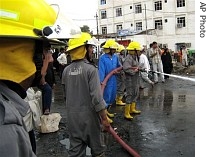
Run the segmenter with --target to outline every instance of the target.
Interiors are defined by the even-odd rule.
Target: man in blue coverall
[[[109,40],[108,39],[103,47],[105,53],[100,57],[99,62],[99,70],[100,82],[102,83],[108,74],[113,70],[119,67],[120,67],[119,59],[115,53],[118,47],[118,45],[114,40],[110,39]],[[107,110],[110,104],[111,106],[115,101],[116,94],[117,88],[117,83],[116,76],[114,75],[112,75],[106,84],[104,91],[103,97],[105,101],[107,106],[106,105]],[[110,123],[113,123],[112,119],[109,119],[114,117],[114,114],[112,114],[107,111],[107,118]]]

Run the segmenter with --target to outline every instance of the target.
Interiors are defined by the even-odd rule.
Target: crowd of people
[[[100,82],[102,84],[107,75],[113,70],[114,70],[122,66],[122,70],[116,71],[114,72],[115,74],[111,76],[106,84],[103,94],[103,98],[106,103],[106,113],[109,123],[113,123],[114,114],[109,112],[110,107],[114,104],[124,106],[129,106],[129,103],[133,111],[129,111],[132,113],[139,113],[141,112],[136,110],[136,104],[139,92],[139,88],[144,88],[144,83],[149,83],[152,87],[159,82],[165,83],[163,82],[170,77],[163,74],[171,74],[173,67],[171,55],[169,52],[168,47],[162,50],[157,46],[157,42],[150,43],[150,48],[146,50],[141,47],[140,43],[135,41],[130,43],[130,45],[126,48],[122,45],[121,45],[114,41],[116,40],[108,39],[102,47],[102,54],[98,61],[98,70]],[[62,81],[62,75],[65,68],[68,65],[73,62],[72,57],[71,57],[70,62],[67,62],[67,56],[71,54],[67,47],[73,45],[69,45],[65,47],[66,48],[61,47],[59,52],[57,48],[52,55],[54,59],[53,63],[55,70],[59,76]],[[127,113],[128,108],[125,112],[125,117],[127,119],[132,119],[126,117],[130,117]],[[160,72],[160,74],[154,73],[156,72],[151,73],[151,71],[155,71]],[[154,79],[148,76],[152,74],[154,75]],[[92,63],[93,61],[93,55],[90,56]],[[51,76],[52,79],[53,81],[55,76]],[[125,98],[125,102],[123,102],[122,98]],[[136,92],[136,95],[131,95]],[[136,98],[129,98],[130,96]],[[160,76],[160,81],[158,80]],[[49,112],[46,113],[49,114]]]
[[[140,87],[142,82],[146,82],[150,84],[152,88],[159,82],[165,83],[169,76],[163,74],[171,74],[173,67],[171,56],[168,49],[165,48],[163,54],[156,42],[151,43],[149,48],[145,51],[139,42],[135,41],[130,42],[126,48],[115,41],[111,39],[107,40],[103,46],[103,53],[100,57],[97,66],[93,60],[93,55],[96,44],[90,34],[86,33],[82,33],[78,38],[69,39],[68,45],[58,40],[48,39],[47,37],[52,31],[46,24],[50,26],[54,24],[57,16],[54,9],[42,0],[31,0],[38,5],[34,5],[28,1],[17,0],[18,7],[13,7],[12,1],[4,1],[4,9],[8,16],[12,13],[18,12],[19,18],[15,20],[10,17],[5,16],[3,19],[0,15],[1,20],[0,27],[5,28],[0,30],[0,56],[0,133],[0,145],[0,155],[10,157],[36,157],[36,141],[33,129],[40,126],[40,115],[49,115],[51,111],[53,89],[56,83],[54,70],[58,75],[64,88],[64,96],[66,105],[67,119],[67,123],[70,141],[69,155],[72,157],[85,156],[85,149],[88,145],[91,149],[91,154],[96,157],[105,157],[105,145],[102,137],[103,131],[107,131],[113,122],[114,114],[110,112],[109,108],[114,104],[124,106],[124,116],[126,120],[132,120],[134,114],[140,114],[138,101]],[[38,100],[42,98],[42,110],[40,114],[36,111]],[[184,65],[188,65],[184,49],[182,52]],[[25,9],[28,8],[34,13],[26,16]],[[51,49],[54,44],[64,46],[59,49]],[[107,82],[104,82],[108,76],[110,72],[114,73]],[[36,87],[42,92],[37,94],[32,87]],[[149,72],[153,72],[154,78],[149,77]],[[104,91],[100,90],[102,85],[105,85]],[[32,21],[27,19],[35,19],[37,23]],[[42,10],[45,15],[38,11],[36,10]]]

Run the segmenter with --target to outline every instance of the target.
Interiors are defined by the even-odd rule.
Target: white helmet
[[[99,42],[95,37],[93,37],[89,40],[88,40],[86,44],[95,46],[96,47],[101,44]]]

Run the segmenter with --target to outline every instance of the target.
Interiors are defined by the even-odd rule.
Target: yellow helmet
[[[70,51],[76,48],[86,44],[91,38],[91,35],[89,33],[83,32],[82,32],[80,36],[77,38],[69,39],[68,46],[67,52],[68,51]]]
[[[130,42],[130,43],[126,49],[129,51],[134,50],[141,50],[141,46],[139,42],[134,41]]]
[[[91,40],[91,35],[88,33],[82,32],[79,38],[69,39],[68,46],[68,47],[67,51],[69,51],[71,58],[72,61],[75,60],[83,59],[84,58],[87,51],[85,45],[88,44],[88,41]]]
[[[110,39],[108,40],[107,40],[104,46],[101,46],[105,49],[116,49],[116,51],[118,47],[118,43],[116,42],[114,41],[116,40]]]
[[[119,45],[117,51],[117,52],[121,53],[120,52],[126,49],[125,48],[123,45]]]
[[[37,71],[35,64],[37,64],[33,60],[34,55],[34,51],[39,51],[39,49],[41,54],[42,47],[38,45],[40,40],[43,45],[45,44],[52,43],[50,44],[59,43],[65,44],[63,42],[54,40],[48,40],[45,36],[49,35],[53,30],[48,26],[52,26],[56,20],[56,14],[52,7],[43,0],[0,0],[0,54],[0,80],[9,80],[14,82],[19,83],[31,76]],[[10,58],[10,62],[4,59],[6,58]],[[34,50],[36,46],[37,50]],[[34,39],[37,41],[35,43]]]
[[[17,1],[11,0],[1,0],[0,17],[0,37],[15,38],[25,38],[40,39],[40,37],[48,36],[52,31],[52,29],[48,26],[52,26],[55,23],[56,19],[56,14],[53,8],[43,0],[15,0]],[[46,38],[41,38],[44,39]]]

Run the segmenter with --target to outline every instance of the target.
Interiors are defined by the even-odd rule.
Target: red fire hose
[[[125,149],[134,157],[141,157],[138,153],[123,141],[117,134],[111,126],[110,126],[108,131],[121,146]],[[104,89],[105,87],[107,82],[112,75],[118,71],[122,70],[122,67],[118,67],[120,68],[117,68],[111,71],[106,77],[102,83],[101,87],[102,91],[102,95],[104,91]]]
[[[117,71],[123,70],[122,69],[122,67],[118,67],[120,68],[117,68],[113,70],[107,75],[102,83],[101,87],[102,91],[102,95],[103,95],[104,89],[106,85],[107,82],[112,75]]]

